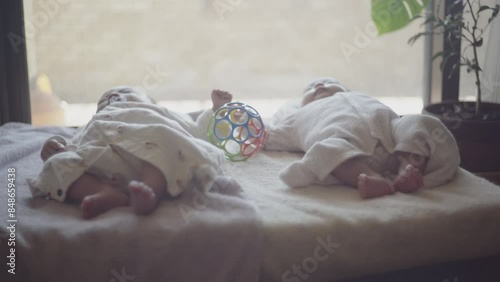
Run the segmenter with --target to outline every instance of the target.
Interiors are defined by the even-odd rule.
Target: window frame
[[[26,46],[26,41],[20,42],[14,49],[8,37],[14,34],[21,38],[25,38],[24,31],[23,1],[0,1],[0,30],[1,34],[0,47],[0,101],[2,106],[0,116],[0,125],[10,121],[31,123],[31,117],[29,93],[29,79]],[[441,75],[441,92],[440,97],[441,101],[457,101],[459,97],[460,71],[457,69],[453,70],[451,67],[460,57],[450,59],[444,68]],[[424,88],[428,92],[424,96],[424,106],[430,99],[430,86],[433,82],[427,73],[424,82]],[[462,9],[460,5],[451,11],[449,7],[453,4],[454,0],[445,0],[445,11],[452,13],[460,13]],[[434,38],[434,40],[443,40],[443,49],[447,49],[451,48],[449,44],[444,38]],[[427,54],[424,58],[428,61],[430,59]],[[428,47],[425,52],[429,53]],[[426,71],[431,71],[429,67]],[[432,64],[426,61],[426,64]]]
[[[0,4],[0,125],[9,122],[16,122],[31,123],[31,117],[29,93],[28,71],[26,45],[24,29],[23,1],[1,1]]]

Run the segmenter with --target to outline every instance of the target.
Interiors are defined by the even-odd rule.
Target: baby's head
[[[114,87],[103,94],[99,100],[97,108],[97,112],[101,111],[101,110],[112,103],[117,102],[124,102],[128,101],[133,102],[139,102],[151,104],[155,104],[155,102],[150,98],[142,92],[137,89],[127,86],[118,86]]]
[[[338,92],[344,92],[348,91],[347,88],[342,85],[336,80],[332,78],[326,77],[328,78],[320,78],[313,81],[305,88],[301,106],[304,106],[316,100],[332,96]]]

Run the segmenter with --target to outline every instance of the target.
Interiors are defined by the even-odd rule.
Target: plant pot
[[[455,107],[461,107],[465,109],[474,109],[476,102],[460,102],[455,101],[451,102],[445,102],[433,104],[424,107],[423,113],[438,117],[450,131],[456,139],[459,149],[461,161],[460,166],[465,169],[471,172],[500,172],[500,120],[491,120],[467,119],[467,116],[461,118],[454,113]],[[482,102],[482,113],[500,112],[500,104]]]

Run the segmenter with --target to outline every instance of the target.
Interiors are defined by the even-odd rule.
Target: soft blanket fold
[[[444,185],[431,189],[422,189],[412,194],[396,193],[390,196],[367,200],[361,199],[355,189],[342,185],[327,186],[321,185],[312,185],[302,189],[291,189],[275,175],[284,167],[294,161],[300,160],[303,154],[298,153],[263,151],[245,162],[235,163],[231,168],[231,173],[244,188],[249,197],[258,204],[263,223],[265,249],[260,281],[294,281],[327,282],[460,260],[500,255],[500,187],[459,168],[455,178]]]
[[[55,127],[37,128],[24,124],[10,123],[0,127],[0,170],[6,172],[8,168],[15,168],[16,182],[16,274],[8,277],[10,281],[120,281],[126,278],[140,281],[257,281],[262,253],[261,224],[255,205],[244,196],[237,182],[223,174],[218,176],[210,193],[202,193],[195,189],[187,189],[177,199],[163,201],[150,216],[138,216],[128,207],[114,209],[91,220],[83,220],[78,206],[32,197],[26,181],[27,177],[35,177],[41,169],[40,149],[45,140],[52,135],[59,135],[69,139],[75,134],[75,130]],[[10,233],[2,223],[0,230],[2,255]],[[6,223],[9,216],[6,208],[0,212],[0,220]],[[4,203],[8,201],[7,189],[0,191],[0,201]],[[7,180],[5,176],[0,181],[1,187],[7,187]],[[3,266],[1,278],[8,273]]]

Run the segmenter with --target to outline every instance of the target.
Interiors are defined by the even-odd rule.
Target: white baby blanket
[[[500,187],[460,169],[450,182],[432,189],[421,189],[411,194],[396,193],[392,195],[368,200],[361,199],[355,189],[342,185],[311,185],[302,189],[291,189],[276,176],[283,167],[302,158],[303,154],[286,152],[262,151],[246,161],[232,164],[230,173],[240,184],[247,195],[257,203],[263,223],[265,249],[260,281],[292,281],[329,282],[356,277],[460,260],[486,257],[500,254]],[[447,278],[451,281],[458,273],[448,272],[453,276],[432,280],[441,282]]]
[[[243,196],[241,188],[232,178],[218,175],[212,191],[204,194],[194,189],[189,189],[174,199],[162,201],[154,212],[147,216],[138,216],[128,207],[115,208],[91,220],[83,220],[78,206],[32,197],[26,181],[27,177],[35,177],[43,166],[40,154],[42,143],[51,136],[59,135],[69,139],[76,133],[74,129],[59,127],[39,127],[18,123],[8,123],[0,127],[0,171],[6,174],[9,168],[15,168],[15,213],[9,213],[6,205],[12,194],[7,193],[7,176],[0,179],[0,200],[4,207],[0,212],[0,248],[0,253],[7,255],[6,247],[15,249],[15,275],[8,273],[6,264],[1,268],[0,281],[70,281],[77,282],[100,281],[131,281],[135,282],[166,281],[186,282],[199,281],[255,282],[258,278],[262,254],[261,223],[255,205]],[[15,224],[15,246],[6,246],[12,230],[8,229],[7,220],[16,220]]]

